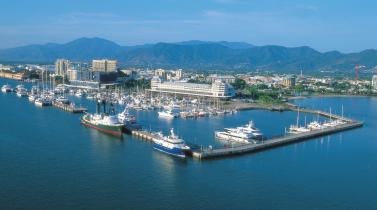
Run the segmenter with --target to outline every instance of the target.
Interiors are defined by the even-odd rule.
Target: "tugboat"
[[[108,113],[106,113],[106,101],[102,100],[102,102],[104,109],[104,113],[100,113],[100,103],[101,102],[97,101],[97,113],[93,114],[87,113],[81,117],[81,123],[86,126],[100,131],[111,135],[120,137],[122,136],[122,132],[124,125],[125,124],[121,123],[116,115],[111,115]]]
[[[191,149],[190,148],[190,147],[186,145],[184,141],[176,136],[174,133],[173,127],[170,131],[170,136],[163,136],[161,132],[157,133],[153,139],[154,144],[153,148],[161,152],[165,153],[182,158],[186,158],[186,152]]]

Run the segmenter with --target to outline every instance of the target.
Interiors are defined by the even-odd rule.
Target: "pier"
[[[193,158],[198,159],[222,158],[249,153],[253,153],[262,151],[282,146],[289,144],[295,143],[327,135],[361,127],[363,126],[363,122],[357,121],[333,114],[317,110],[307,109],[300,109],[300,112],[315,114],[336,120],[341,120],[346,123],[335,126],[306,132],[298,134],[291,134],[266,140],[261,141],[257,143],[251,143],[238,146],[222,148],[205,148],[205,149],[198,147],[192,150],[191,154]],[[149,141],[153,141],[154,136],[155,135],[147,131],[139,130],[132,130],[131,133],[133,136]],[[297,111],[297,108],[291,108],[292,111]]]
[[[138,130],[132,130],[131,133],[132,135],[145,140],[150,141],[152,142],[154,137],[155,136],[151,133],[146,131]]]
[[[53,106],[68,112],[75,113],[83,113],[87,111],[87,109],[83,107],[77,107],[71,104],[66,104],[59,102],[53,101],[52,104]]]
[[[265,150],[270,149],[288,144],[294,143],[326,135],[356,128],[363,126],[363,123],[358,121],[353,121],[349,119],[347,123],[333,127],[310,131],[297,134],[288,135],[263,141],[252,145],[252,143],[234,147],[222,148],[211,149],[211,148],[194,151],[192,153],[193,157],[197,159],[219,158],[224,157],[243,154],[247,153],[251,153]]]

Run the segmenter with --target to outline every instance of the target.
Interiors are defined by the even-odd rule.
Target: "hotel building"
[[[160,78],[154,77],[151,81],[151,89],[148,91],[153,92],[164,93],[182,95],[194,96],[207,97],[223,99],[231,98],[236,94],[232,86],[224,82],[220,81],[216,81],[211,84],[200,84],[184,82],[162,82]]]

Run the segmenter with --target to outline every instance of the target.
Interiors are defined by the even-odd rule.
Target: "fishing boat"
[[[170,131],[170,135],[168,136],[163,136],[161,132],[157,133],[153,139],[154,144],[153,148],[161,152],[171,155],[183,158],[187,157],[186,156],[186,152],[191,148],[185,144],[184,140],[181,139],[174,134],[174,132],[173,127]]]

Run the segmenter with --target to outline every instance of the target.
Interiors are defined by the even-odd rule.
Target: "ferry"
[[[100,131],[111,135],[118,136],[122,136],[122,132],[124,125],[119,121],[117,116],[113,115],[108,115],[103,113],[101,114],[94,114],[86,113],[86,114],[82,116],[81,121],[82,124],[88,127],[93,128]]]
[[[263,134],[257,129],[254,126],[252,121],[250,121],[247,125],[243,127],[231,128],[225,128],[224,131],[216,131],[215,134],[216,138],[223,140],[235,141],[245,143],[255,143],[255,140],[259,140],[263,138]]]
[[[3,93],[7,93],[12,91],[11,87],[8,85],[3,85],[1,89],[1,90]]]
[[[183,158],[187,157],[186,156],[186,151],[190,150],[190,147],[186,145],[184,141],[176,136],[174,133],[173,127],[170,131],[171,134],[168,136],[163,136],[161,132],[157,133],[153,139],[154,144],[153,148],[161,152],[169,154],[175,156]]]

